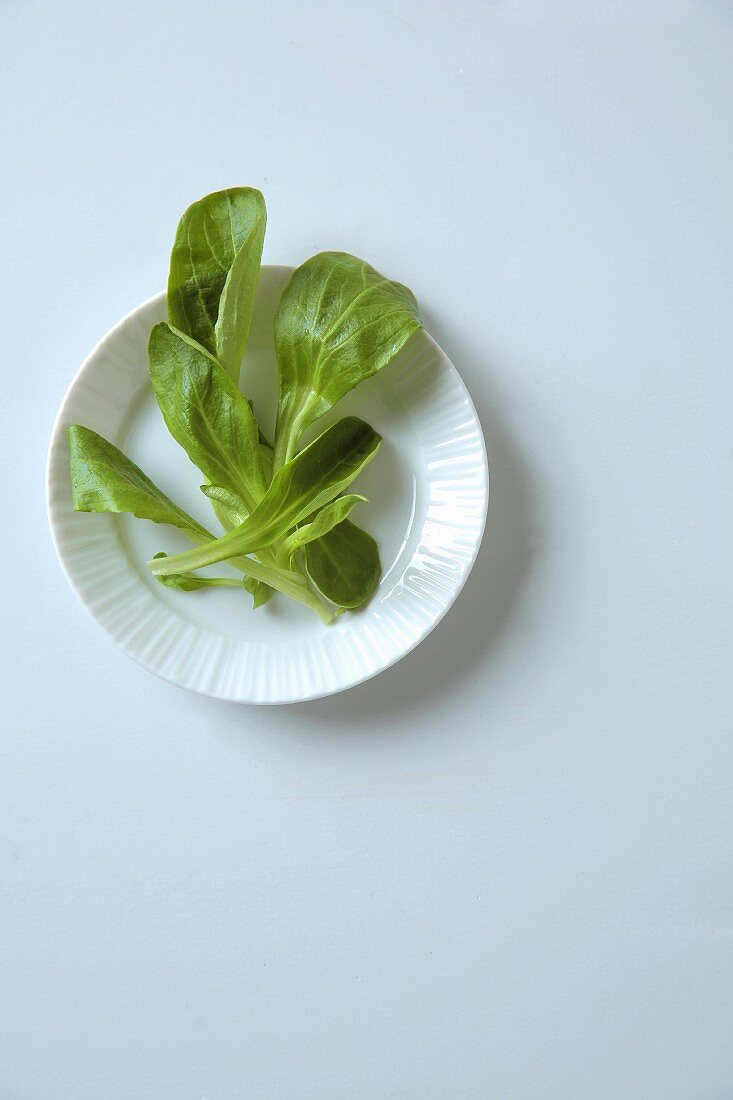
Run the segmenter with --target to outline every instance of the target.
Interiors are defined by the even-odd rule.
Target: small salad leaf
[[[209,480],[241,498],[250,511],[261,498],[267,489],[256,420],[249,404],[217,361],[194,341],[163,322],[153,328],[149,342],[150,375],[155,395],[169,431]]]
[[[356,504],[368,502],[366,497],[356,494],[352,494],[339,497],[321,509],[310,521],[299,527],[285,539],[283,546],[284,557],[289,561],[297,550],[316,539],[321,538],[347,517]]]
[[[72,425],[68,431],[73,504],[76,511],[130,513],[140,518],[177,527],[199,540],[210,540],[210,534],[190,516],[176,505],[129,459],[116,447],[92,430],[80,425]]]
[[[240,187],[214,193],[194,203],[187,209],[179,223],[171,256],[168,286],[168,314],[170,323],[199,343],[217,358],[234,382],[238,381],[250,325],[255,289],[257,284],[266,223],[265,199],[257,189]]]
[[[198,569],[234,556],[258,551],[271,546],[313,513],[341,494],[374,456],[382,437],[362,420],[348,416],[332,425],[276,474],[266,494],[249,516],[239,527],[206,545],[165,560],[148,562],[155,575]]]
[[[205,484],[200,486],[200,490],[210,501],[223,526],[230,530],[243,522],[249,511],[240,497],[229,490],[217,485]]]
[[[248,578],[216,578],[206,577],[193,573],[182,573],[161,576],[156,579],[169,588],[185,591],[192,591],[208,587],[236,587],[241,588]],[[168,556],[162,552],[155,555],[155,560]]]
[[[275,318],[275,344],[279,373],[279,397],[276,432],[274,470],[278,469],[293,456],[302,432],[355,386],[384,367],[421,326],[416,300],[407,288],[382,276],[365,262],[345,253],[325,252],[312,257],[296,270],[284,291]]]
[[[244,580],[244,587],[249,592],[252,597],[252,605],[254,611],[267,603],[273,596],[275,590],[271,587],[263,582],[247,576]]]
[[[371,535],[347,519],[320,538],[307,544],[304,551],[306,560],[306,571],[315,586],[328,600],[344,609],[355,609],[371,598],[379,583],[381,568],[378,545]]]

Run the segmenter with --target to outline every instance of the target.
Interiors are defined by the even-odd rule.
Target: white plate
[[[317,427],[349,412],[362,416],[385,437],[378,455],[354,486],[371,501],[355,510],[354,519],[378,539],[384,569],[379,589],[367,607],[324,627],[313,613],[277,594],[269,604],[253,612],[247,596],[226,588],[184,593],[165,588],[148,573],[144,562],[161,549],[172,553],[190,546],[180,532],[121,515],[74,513],[71,501],[66,427],[75,422],[87,425],[123,449],[165,493],[211,527],[211,508],[199,490],[201,475],[167,432],[154,400],[147,373],[147,343],[151,326],[166,317],[165,294],[138,307],[109,332],[81,367],[65,396],[52,433],[47,466],[47,505],[54,543],[66,575],[82,602],[113,641],[141,665],[168,681],[216,698],[247,703],[285,703],[331,695],[378,674],[414,648],[438,623],[458,595],[475,560],[485,524],[488,501],[488,469],[484,441],[475,408],[454,366],[427,333],[418,333],[388,367],[353,391]],[[273,314],[291,269],[265,265],[260,281],[241,384],[268,428],[272,427],[276,396],[276,375],[272,336]]]

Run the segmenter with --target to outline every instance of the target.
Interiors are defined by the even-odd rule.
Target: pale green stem
[[[273,462],[273,475],[294,456],[295,445],[292,440],[292,436],[289,433],[278,436],[275,448]]]
[[[276,426],[276,432],[272,472],[274,477],[280,468],[293,458],[299,440],[307,426],[316,418],[306,405],[288,420],[283,419]]]
[[[241,587],[242,582],[236,578],[201,578],[206,587]]]
[[[305,579],[289,570],[285,571],[277,567],[264,564],[246,556],[238,556],[228,560],[232,566],[245,575],[264,583],[313,611],[326,625],[334,619],[333,613],[308,587]],[[199,533],[195,528],[187,533],[192,542],[200,546],[204,545],[215,537],[206,532]]]

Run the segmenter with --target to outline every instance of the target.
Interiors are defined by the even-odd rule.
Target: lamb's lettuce
[[[200,486],[201,492],[209,499],[218,515],[226,516],[221,522],[227,529],[231,529],[243,522],[249,511],[241,498],[233,492],[218,485],[205,484]]]
[[[72,495],[75,511],[128,513],[155,523],[174,526],[184,532],[193,543],[210,545],[213,535],[173,502],[128,458],[115,446],[92,430],[80,425],[72,425],[68,431],[71,460]],[[290,571],[278,568],[274,562],[266,564],[247,556],[233,555],[228,558],[231,565],[243,574],[245,588],[252,593],[256,607],[267,599],[267,590],[276,590],[304,605],[317,614],[324,623],[331,621],[333,614],[316,595],[309,591],[305,579]],[[174,581],[172,586],[190,591],[189,577],[182,581]],[[185,570],[173,571],[180,576]]]
[[[284,540],[282,551],[285,560],[289,562],[297,551],[311,542],[324,536],[347,517],[355,505],[359,503],[366,503],[367,498],[358,494],[349,494],[340,497],[325,506],[308,522],[300,526]]]
[[[126,513],[160,524],[173,526],[200,540],[208,540],[211,536],[199,523],[173,502],[128,458],[114,445],[92,430],[81,425],[72,425],[68,430],[73,505],[76,511]]]
[[[171,256],[168,284],[168,317],[171,325],[188,335],[216,357],[235,383],[238,381],[250,325],[255,291],[259,276],[266,221],[266,210],[263,195],[254,188],[240,187],[214,193],[192,204],[185,212],[179,223]]]
[[[265,496],[240,526],[208,544],[166,559],[154,560],[148,563],[154,575],[193,570],[225,560],[235,555],[250,554],[270,547],[286,536],[288,532],[342,493],[373,458],[381,441],[381,436],[362,420],[348,416],[331,426],[275,474]]]
[[[373,594],[382,572],[376,540],[349,520],[352,509],[366,498],[346,491],[377,450],[381,436],[363,421],[351,416],[338,421],[300,451],[302,434],[351,389],[387,365],[421,324],[415,299],[407,288],[386,278],[363,261],[344,253],[326,252],[313,257],[295,271],[282,296],[275,319],[275,347],[279,376],[279,395],[274,445],[262,432],[252,407],[237,387],[248,336],[259,273],[266,218],[264,199],[255,188],[235,188],[209,195],[189,207],[179,224],[171,256],[168,286],[168,322],[154,326],[149,341],[150,378],[167,428],[206,479],[201,487],[225,533],[217,538],[173,502],[119,449],[88,428],[74,424],[69,430],[73,502],[77,511],[124,512],[181,530],[195,546],[173,557],[161,552],[148,565],[163,585],[186,592],[208,587],[245,587],[257,608],[278,591],[310,608],[326,623],[337,613],[360,606]],[[205,577],[196,570],[226,560],[243,578]]]
[[[321,252],[296,269],[282,295],[275,319],[275,345],[279,374],[279,390],[274,463],[275,472],[292,457],[304,431],[355,386],[387,365],[411,336],[421,327],[416,300],[409,289],[380,275],[372,266],[344,252]]]
[[[381,566],[378,545],[372,536],[346,518],[331,530],[318,539],[307,544],[304,549],[307,574],[319,592],[340,608],[355,609],[369,600],[378,586],[381,573]]]
[[[155,395],[170,433],[209,480],[241,498],[250,511],[264,495],[267,487],[256,419],[249,404],[219,363],[199,344],[162,322],[152,329],[148,348],[150,375]]]

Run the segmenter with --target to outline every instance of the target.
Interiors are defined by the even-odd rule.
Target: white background
[[[0,740],[0,1100],[484,1100],[729,1100],[733,1095],[733,965],[731,611],[731,355],[733,6],[726,0],[508,0],[226,3],[5,2],[0,9],[2,194],[2,736]],[[323,248],[349,249],[415,289],[429,328],[458,366],[481,413],[492,464],[492,501],[485,546],[464,594],[438,630],[396,668],[343,696],[292,708],[252,709],[208,701],[158,681],[117,652],[76,602],[53,555],[43,507],[43,463],[52,420],[69,380],[90,348],[120,316],[163,287],[176,220],[191,199],[240,182],[262,187],[270,210],[265,262],[292,264]]]

